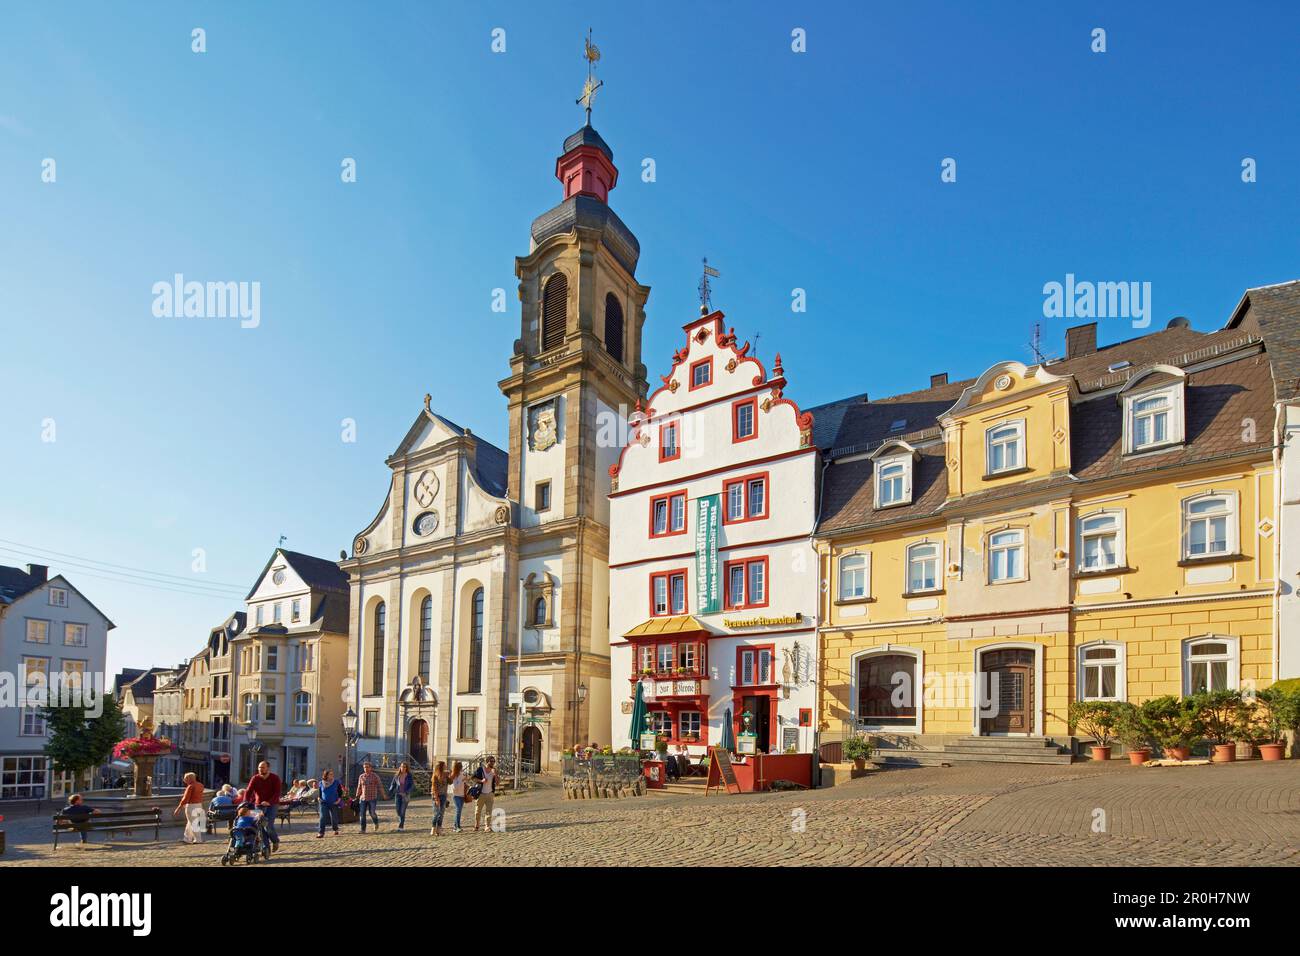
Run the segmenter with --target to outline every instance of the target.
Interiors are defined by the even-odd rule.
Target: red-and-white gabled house
[[[814,744],[818,577],[811,537],[816,523],[818,452],[812,441],[812,417],[783,395],[786,382],[778,353],[770,378],[762,363],[723,326],[723,313],[715,311],[685,325],[686,346],[676,352],[663,384],[630,419],[628,440],[611,472],[610,553],[611,715],[614,747],[639,746],[630,723],[638,681],[642,684],[652,729],[697,756],[722,743],[727,716],[739,741],[747,713],[761,753],[810,752]]]

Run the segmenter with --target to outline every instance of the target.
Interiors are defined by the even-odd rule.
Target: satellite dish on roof
[[[1190,328],[1190,321],[1185,317],[1181,316],[1177,316],[1168,321],[1166,329],[1183,328]]]

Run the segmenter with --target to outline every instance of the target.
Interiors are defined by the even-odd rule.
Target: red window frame
[[[709,673],[707,663],[707,642],[703,635],[691,637],[675,637],[669,640],[655,640],[642,642],[636,645],[633,679],[641,677],[646,667],[644,658],[649,653],[651,672],[656,679],[666,678],[681,679],[707,679]],[[696,650],[694,670],[685,675],[678,675],[675,670],[680,664],[682,649],[686,645],[694,645]],[[666,672],[659,667],[659,649],[666,646],[672,648],[672,664]]]
[[[732,443],[754,440],[758,435],[758,401],[756,396],[738,401],[732,404]],[[740,437],[738,433],[738,427],[739,409],[744,406],[749,406],[752,410],[752,430],[749,436]]]
[[[688,370],[688,390],[694,390],[705,387],[713,383],[713,356],[707,358],[691,364]],[[702,366],[707,367],[708,373],[706,380],[702,383],[696,384],[695,379],[695,369]]]
[[[669,493],[655,496],[650,499],[649,524],[649,537],[654,538],[662,538],[686,534],[689,523],[687,491],[683,489]],[[656,504],[661,501],[667,501],[667,513],[666,530],[662,532],[655,532],[655,510]],[[683,512],[683,524],[681,530],[672,530],[672,500],[679,497],[682,499]]]
[[[727,610],[742,610],[769,607],[771,584],[769,572],[769,557],[765,556],[746,558],[725,562],[723,567],[724,583],[724,605]],[[764,597],[761,603],[749,602],[749,565],[761,564],[763,568]],[[744,573],[745,603],[734,603],[731,591],[731,568],[743,565]]]
[[[722,493],[722,524],[734,524],[767,519],[771,512],[771,499],[770,472],[765,471],[742,476],[724,481]],[[749,494],[749,483],[761,479],[764,483],[764,512],[759,515],[750,515],[749,510],[750,501]],[[740,483],[743,487],[742,493],[743,505],[742,517],[731,519],[729,505],[729,488]]]
[[[689,613],[689,585],[687,568],[680,568],[651,574],[649,580],[649,601],[650,617],[671,617]],[[681,611],[675,611],[672,607],[672,578],[681,576],[683,580],[683,606]],[[657,612],[655,602],[655,586],[657,579],[666,579],[666,586],[667,610],[663,612]]]
[[[735,688],[769,687],[776,684],[776,657],[774,644],[763,644],[759,645],[741,645],[736,648]],[[743,682],[743,655],[747,652],[754,653],[754,670],[755,682],[747,684]],[[765,650],[769,653],[770,666],[769,679],[767,683],[757,682],[760,675],[759,660],[759,653]]]
[[[803,727],[812,727],[812,708],[800,708],[798,712],[798,726]]]
[[[682,446],[681,439],[680,419],[661,423],[659,430],[659,462],[673,461],[680,459]],[[674,438],[675,452],[670,455],[665,455],[665,434],[671,428]]]

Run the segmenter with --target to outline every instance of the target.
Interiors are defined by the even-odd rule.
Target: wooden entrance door
[[[995,715],[981,718],[981,734],[993,734],[1029,735],[1035,732],[1035,651],[1028,649],[1000,649],[981,654],[981,673],[988,700],[996,710]]]
[[[409,740],[409,754],[414,761],[423,767],[428,767],[428,744],[429,734],[428,725],[425,720],[417,718],[411,721],[408,734]]]

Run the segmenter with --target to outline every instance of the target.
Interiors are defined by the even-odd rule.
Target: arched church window
[[[624,357],[624,320],[622,308],[614,294],[610,293],[606,295],[605,306],[605,346],[607,353],[617,361],[622,362]]]
[[[469,670],[467,692],[472,694],[481,693],[482,685],[481,681],[484,637],[484,590],[480,587],[474,591],[472,599],[472,608],[469,656]]]
[[[430,683],[431,655],[431,643],[432,601],[431,596],[425,596],[420,607],[419,656],[419,676],[426,685]]]
[[[533,619],[534,626],[544,626],[547,622],[547,611],[545,598],[540,597],[534,602]]]
[[[376,606],[374,614],[374,632],[372,654],[371,694],[378,695],[383,693],[383,677],[385,653],[385,635],[386,613],[385,604],[381,601]]]
[[[563,344],[567,321],[567,304],[568,298],[567,279],[565,275],[557,272],[547,279],[544,288],[542,318],[542,351],[548,351]]]

